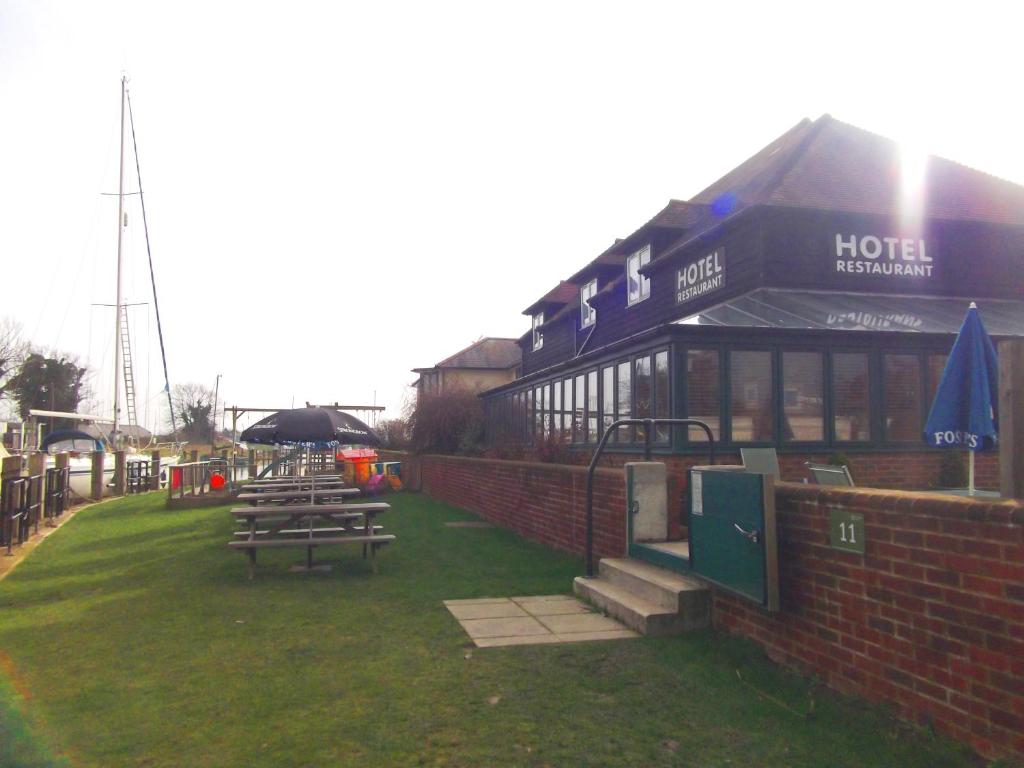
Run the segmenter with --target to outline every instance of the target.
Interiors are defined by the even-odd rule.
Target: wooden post
[[[250,448],[248,451],[248,476],[250,480],[255,480],[258,474],[258,470],[256,460],[256,450]]]
[[[194,463],[198,461],[199,451],[197,450],[191,450],[189,453],[189,462]]]
[[[1004,498],[1024,499],[1024,340],[1002,340],[998,346],[999,368],[999,446],[1000,492]]]
[[[280,473],[280,467],[275,463],[279,460],[280,456],[278,449],[274,448],[271,453],[271,459],[273,466],[272,472],[272,476],[277,477]]]
[[[119,496],[125,495],[126,489],[126,454],[124,450],[117,450],[114,455],[115,460],[114,465],[114,495]]]
[[[0,479],[6,479],[18,477],[21,475],[23,463],[22,457],[19,455],[3,458],[0,468]]]
[[[153,450],[151,453],[151,466],[150,470],[151,474],[150,483],[150,490],[159,490],[160,485],[160,460],[161,456],[159,450]]]
[[[102,499],[104,483],[104,465],[105,451],[94,451],[92,454],[91,483],[91,497],[98,501]]]
[[[28,461],[29,476],[41,476],[37,489],[39,494],[40,506],[36,520],[36,525],[38,529],[38,520],[46,520],[46,503],[47,503],[45,490],[46,484],[46,454],[41,452],[30,454]]]

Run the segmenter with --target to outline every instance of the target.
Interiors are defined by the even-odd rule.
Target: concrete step
[[[635,594],[647,601],[686,616],[697,617],[708,612],[710,595],[706,586],[694,578],[632,558],[604,558],[599,563],[599,575],[604,579]]]
[[[575,594],[601,609],[627,626],[646,636],[667,636],[681,634],[687,630],[700,628],[707,625],[707,616],[702,623],[695,622],[693,617],[687,617],[644,599],[622,587],[611,583],[603,578],[587,579],[583,577],[577,577],[574,582],[574,590]]]

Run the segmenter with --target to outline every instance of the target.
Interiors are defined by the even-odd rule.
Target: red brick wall
[[[781,611],[773,616],[746,601],[716,590],[714,601],[714,625],[754,638],[778,661],[818,674],[829,686],[895,705],[903,716],[921,722],[932,722],[937,729],[970,743],[985,756],[1011,754],[1024,758],[1024,506],[1011,502],[998,503],[867,489],[833,489],[784,483],[777,489]],[[864,556],[829,548],[828,508],[841,508],[864,515],[866,551]]]
[[[514,531],[527,538],[566,551],[582,555],[585,551],[586,467],[453,457],[430,456],[419,459],[422,490],[432,497],[478,514],[487,520]],[[594,556],[623,556],[626,542],[625,487],[622,472],[599,467],[595,472],[594,495]]]
[[[781,611],[773,616],[752,604],[715,589],[715,626],[754,638],[777,661],[819,675],[829,686],[893,705],[907,719],[932,722],[939,730],[972,744],[982,755],[1024,757],[1024,506],[1014,502],[993,503],[915,493],[867,489],[832,489],[786,482],[777,488]],[[402,460],[420,464],[424,492],[540,542],[578,554],[585,552],[585,467],[454,457],[429,456]],[[620,471],[602,467],[595,475],[595,550],[598,556],[621,556],[626,538],[624,480]],[[864,515],[866,546],[865,556],[828,547],[828,509],[838,507]],[[679,468],[696,460],[672,457],[675,505],[683,492]],[[891,459],[904,463],[908,454],[896,454]]]

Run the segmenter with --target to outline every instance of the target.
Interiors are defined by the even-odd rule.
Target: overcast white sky
[[[117,148],[120,75],[129,74],[172,384],[221,380],[222,403],[277,407],[311,401],[378,402],[396,416],[416,367],[429,366],[483,335],[520,336],[530,324],[520,311],[619,237],[632,232],[672,198],[687,199],[803,118],[828,112],[842,120],[1024,184],[1020,17],[1015,4],[865,3],[338,2],[332,3],[48,2],[0,0],[0,255],[3,265],[1,314],[18,319],[34,344],[76,353],[93,368],[98,408],[111,408],[113,313],[92,303],[114,302],[116,197]],[[142,414],[153,424],[162,384],[151,306],[130,309]],[[125,280],[127,301],[151,301],[138,203],[129,202]]]

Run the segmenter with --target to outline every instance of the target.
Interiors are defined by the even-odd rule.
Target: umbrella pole
[[[969,489],[968,487],[969,496],[973,496],[975,493],[975,458],[974,451],[969,450]]]

